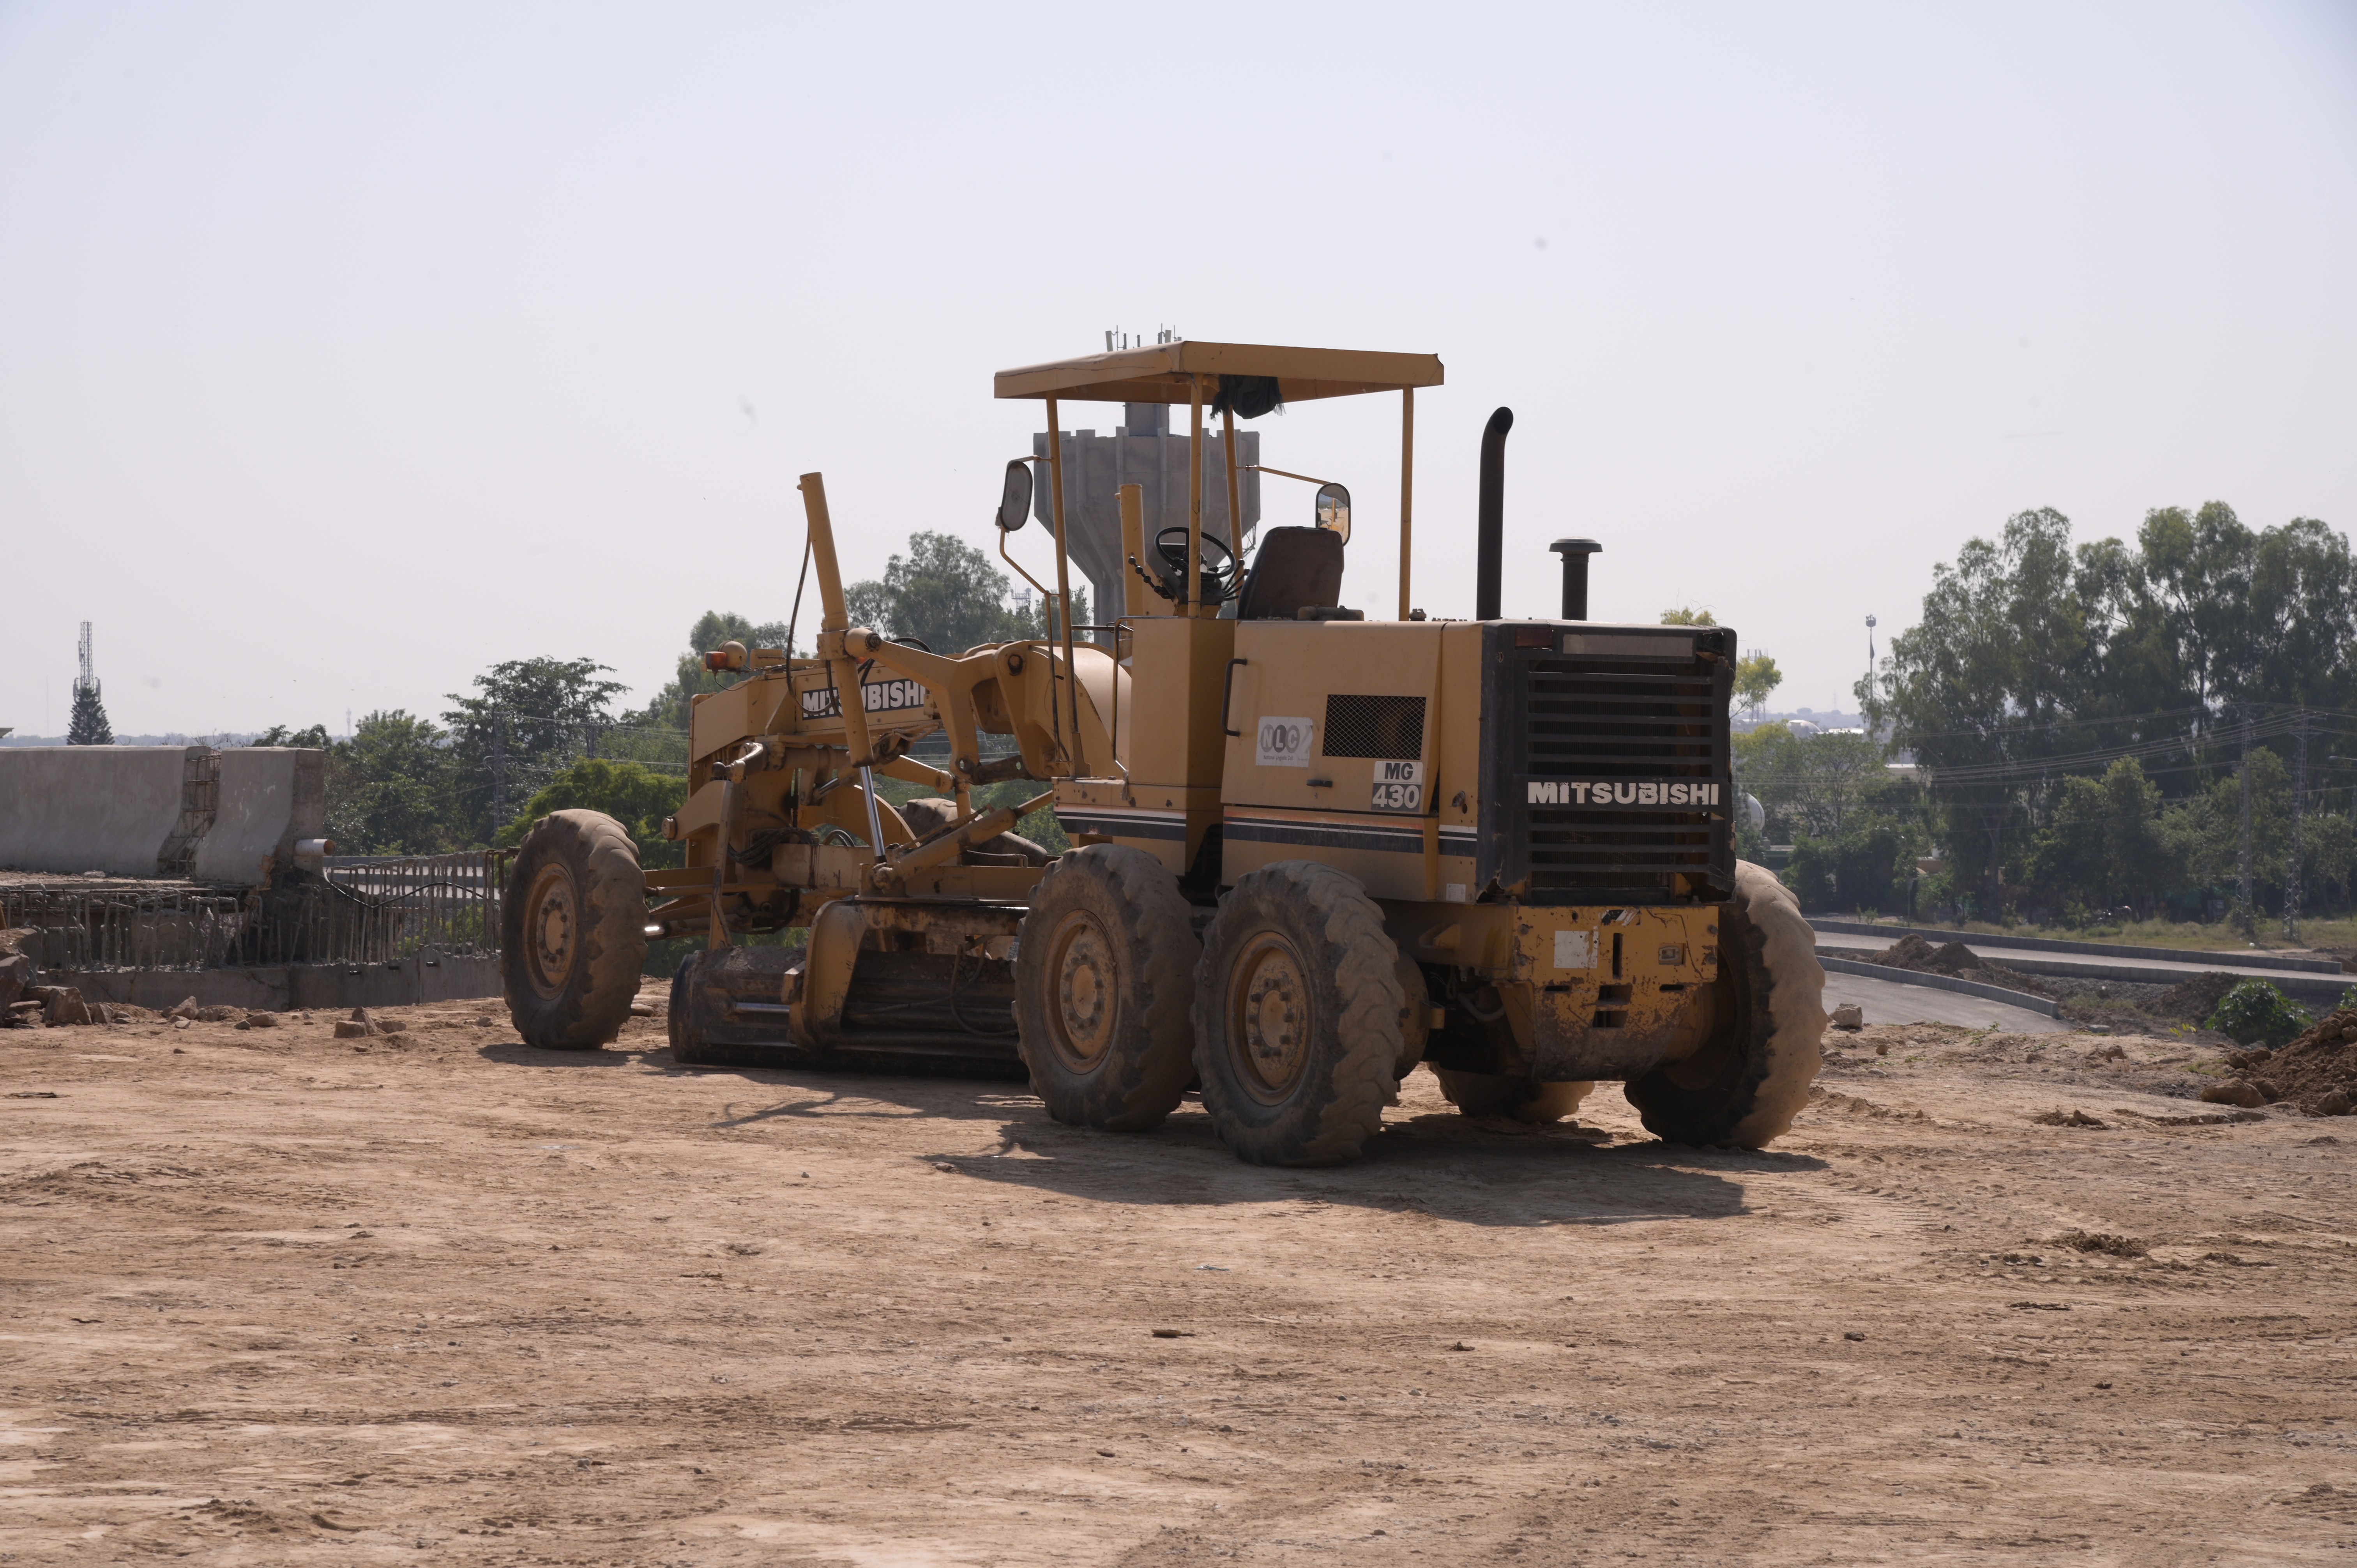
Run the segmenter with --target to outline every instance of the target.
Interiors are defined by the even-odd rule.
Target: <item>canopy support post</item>
[[[1414,420],[1414,388],[1404,388],[1401,448],[1399,582],[1397,618],[1404,621],[1411,617],[1412,501]]]
[[[1069,580],[1070,569],[1058,399],[1049,396],[1046,404],[1052,520],[1057,544],[1057,585],[1063,659],[1063,679],[1069,693],[1071,721],[1065,759],[1073,778],[1084,777],[1085,768],[1081,750],[1072,607]]]
[[[1188,555],[1185,577],[1179,586],[1179,601],[1190,617],[1200,613],[1194,600],[1200,584],[1203,474],[1202,448],[1204,433],[1201,376],[1190,376],[1189,502]]]

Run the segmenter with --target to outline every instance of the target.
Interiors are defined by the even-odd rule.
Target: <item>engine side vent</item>
[[[1327,700],[1323,751],[1325,757],[1415,761],[1423,757],[1426,699],[1423,697],[1329,694]]]

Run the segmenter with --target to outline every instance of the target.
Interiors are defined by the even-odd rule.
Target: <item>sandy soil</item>
[[[1594,1096],[1584,1125],[1539,1132],[1456,1118],[1420,1073],[1363,1163],[1328,1172],[1261,1171],[1229,1158],[1191,1105],[1157,1133],[1123,1138],[1059,1128],[1013,1086],[673,1069],[653,1024],[586,1058],[532,1052],[474,1005],[409,1010],[403,1041],[336,1041],[326,1020],[278,1030],[137,1025],[0,1034],[0,1215],[7,1351],[0,1392],[0,1562],[736,1563],[1891,1562],[2341,1563],[2357,1543],[2352,1121],[2230,1112],[2192,1101],[2180,1042],[1885,1028],[1849,1037],[1795,1133],[1769,1154],[1697,1152],[1649,1142],[1614,1089]]]

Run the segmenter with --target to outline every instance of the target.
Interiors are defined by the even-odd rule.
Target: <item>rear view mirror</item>
[[[996,521],[1000,530],[1008,533],[1021,529],[1028,520],[1031,509],[1033,484],[1029,463],[1022,458],[1008,461],[1006,468],[1002,496]]]
[[[1350,492],[1340,483],[1328,482],[1319,487],[1315,499],[1317,526],[1338,533],[1347,545],[1351,532]]]

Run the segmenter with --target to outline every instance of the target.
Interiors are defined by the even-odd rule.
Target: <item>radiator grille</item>
[[[1420,696],[1329,694],[1327,699],[1323,752],[1326,757],[1413,761],[1422,758],[1426,699]]]
[[[1534,903],[1658,902],[1694,897],[1724,897],[1732,887],[1727,711],[1731,658],[1698,658],[1690,641],[1664,642],[1663,658],[1562,656],[1552,650],[1496,650],[1501,677],[1492,687],[1502,723],[1491,737],[1491,804],[1506,833],[1497,847],[1497,872],[1503,883],[1525,882]],[[1702,807],[1609,804],[1612,783],[1717,786],[1716,802]],[[1542,803],[1532,804],[1533,784],[1576,783],[1607,789],[1542,792]]]

